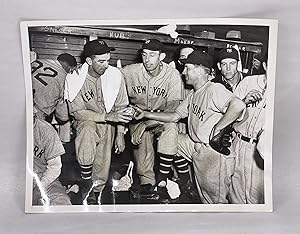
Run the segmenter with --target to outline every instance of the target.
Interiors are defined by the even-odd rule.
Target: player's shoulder
[[[207,91],[213,93],[225,93],[232,94],[232,92],[230,92],[230,91],[226,89],[224,85],[220,83],[217,83],[209,81]]]
[[[46,121],[41,119],[38,119],[38,117],[35,121],[35,126],[37,129],[39,131],[45,135],[54,134],[56,134],[56,132],[52,125]]]
[[[127,65],[123,68],[122,67],[122,71],[128,72],[132,71],[131,72],[137,71],[137,70],[142,68],[142,63],[136,63]]]

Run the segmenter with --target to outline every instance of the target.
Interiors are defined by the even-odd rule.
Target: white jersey
[[[209,144],[209,137],[213,127],[220,120],[224,114],[227,108],[229,102],[235,95],[229,91],[225,89],[223,85],[215,83],[209,81],[199,89],[195,91],[191,91],[188,95],[186,99],[179,105],[175,111],[182,118],[188,117],[188,131],[189,135],[194,142],[199,143]]]

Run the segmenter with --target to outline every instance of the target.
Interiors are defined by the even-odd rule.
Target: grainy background
[[[0,119],[0,145],[1,153],[0,176],[0,233],[177,233],[299,233],[300,207],[299,201],[300,191],[300,181],[299,138],[299,89],[300,81],[298,77],[298,67],[300,63],[300,29],[299,24],[300,2],[269,0],[234,1],[224,0],[219,2],[211,0],[207,1],[192,0],[178,1],[167,0],[137,1],[101,1],[97,0],[81,1],[42,0],[34,1],[1,0],[0,29],[1,72],[0,97],[1,110]],[[19,26],[19,20],[39,20],[104,19],[173,18],[200,18],[198,17],[263,18],[279,19],[275,111],[273,157],[273,179],[274,213],[250,213],[246,214],[226,213],[189,213],[157,214],[126,213],[106,214],[102,213],[70,214],[24,214],[25,169],[25,94]]]

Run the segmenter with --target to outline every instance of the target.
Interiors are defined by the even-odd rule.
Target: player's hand
[[[249,91],[249,92],[244,99],[244,102],[247,104],[255,103],[260,101],[261,99],[262,101],[263,95],[260,91],[256,90],[253,90]]]
[[[146,125],[144,123],[140,123],[139,125],[131,135],[131,140],[132,144],[137,145],[141,143],[141,139],[146,129]]]
[[[135,111],[134,118],[137,120],[143,119],[145,116],[145,114],[143,110],[137,107],[134,107]]]
[[[127,108],[123,108],[123,109],[114,112],[110,112],[105,115],[105,121],[112,122],[116,122],[127,123],[132,120],[132,117],[130,113],[128,113]]]
[[[76,65],[76,66],[71,68],[69,71],[70,74],[71,72],[71,75],[74,71],[78,74],[76,75],[79,75],[79,72],[82,66],[82,64],[80,64]]]
[[[115,153],[119,154],[123,152],[125,148],[125,142],[124,133],[120,133],[118,132],[116,136],[115,143]]]

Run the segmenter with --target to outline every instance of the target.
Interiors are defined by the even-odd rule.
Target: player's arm
[[[61,157],[59,156],[57,157],[56,157],[47,161],[47,166],[46,170],[43,174],[41,178],[41,183],[43,187],[43,188],[47,188],[54,180],[58,178],[61,172],[62,163],[61,162]]]
[[[169,89],[166,106],[165,111],[173,112],[179,105],[182,101],[184,99],[183,96],[183,89],[184,89],[182,80],[179,73],[175,68],[172,72],[170,86],[169,84]]]
[[[217,134],[223,129],[227,126],[234,122],[236,120],[242,115],[244,110],[246,107],[245,103],[237,97],[233,96],[229,101],[225,108],[227,108],[224,114],[214,127],[212,135],[213,136]]]
[[[145,118],[162,122],[178,122],[181,118],[181,117],[178,113],[174,112],[154,112],[144,111],[139,108],[135,107],[136,109],[136,110],[135,118],[138,120]]]

